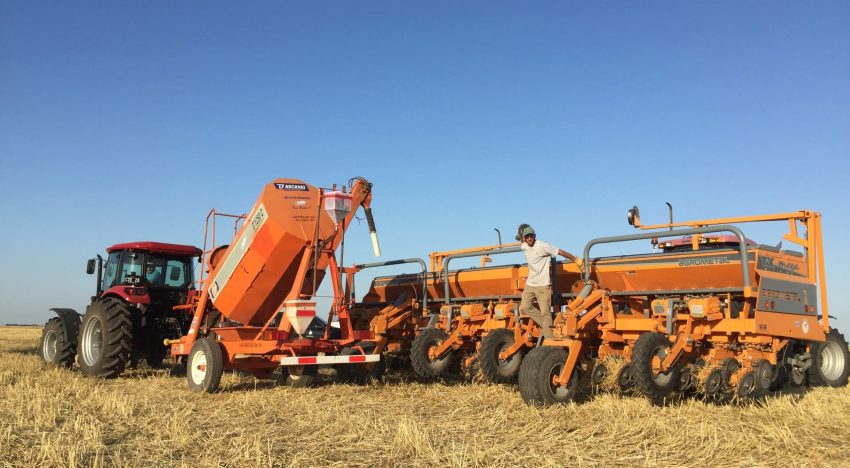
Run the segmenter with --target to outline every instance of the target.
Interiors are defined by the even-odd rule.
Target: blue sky
[[[0,269],[0,322],[42,323],[53,306],[83,309],[95,286],[84,272],[85,261],[113,243],[142,239],[201,244],[204,218],[210,208],[239,213],[249,210],[264,183],[278,177],[294,177],[322,187],[363,175],[375,184],[374,208],[385,259],[426,256],[428,252],[495,243],[495,227],[507,237],[521,221],[534,225],[543,240],[577,253],[591,237],[632,233],[625,221],[625,209],[639,204],[646,222],[666,219],[665,200],[674,204],[677,219],[748,215],[809,209],[823,212],[831,311],[844,331],[850,331],[850,250],[847,245],[850,222],[850,5],[846,2],[540,2],[249,2],[17,2],[0,3],[0,215],[4,221],[0,236],[4,268]],[[365,223],[349,230],[345,261],[373,261]],[[743,228],[758,242],[776,244],[784,226]]]

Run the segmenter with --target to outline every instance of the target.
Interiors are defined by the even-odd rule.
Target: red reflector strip
[[[297,310],[295,314],[296,317],[311,317],[315,316],[315,310],[311,309],[306,309],[302,310]]]
[[[368,355],[336,356],[313,356],[291,357],[281,357],[280,361],[282,366],[315,365],[342,364],[377,362],[380,360],[380,355],[374,354]]]

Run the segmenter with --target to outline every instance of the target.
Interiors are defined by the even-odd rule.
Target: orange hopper
[[[285,300],[309,298],[312,291],[313,245],[318,245],[325,249],[335,249],[357,206],[362,203],[366,208],[370,199],[367,183],[359,180],[352,188],[352,204],[355,208],[340,219],[338,227],[322,205],[324,195],[321,190],[296,179],[278,179],[266,185],[243,225],[220,260],[211,265],[209,295],[216,309],[229,319],[244,325],[262,325],[281,309]],[[320,283],[329,260],[321,254],[316,261],[316,286]]]

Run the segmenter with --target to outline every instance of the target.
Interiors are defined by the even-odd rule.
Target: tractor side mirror
[[[90,275],[94,273],[95,272],[96,260],[94,259],[90,259],[87,261],[86,272],[86,273]]]
[[[176,267],[172,267],[170,271],[170,273],[169,277],[171,281],[176,281],[180,280],[181,275],[181,271],[180,269]]]

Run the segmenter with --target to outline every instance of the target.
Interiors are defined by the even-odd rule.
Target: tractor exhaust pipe
[[[669,214],[669,223],[670,225],[669,230],[673,231],[672,223],[673,225],[673,208],[670,202],[665,202],[668,208]]]

